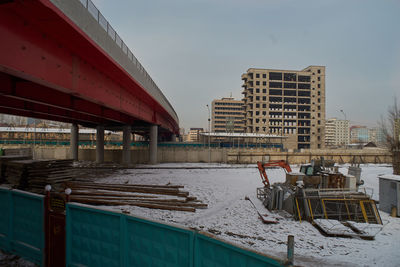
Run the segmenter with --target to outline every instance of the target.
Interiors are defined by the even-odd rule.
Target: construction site
[[[153,165],[139,165],[127,167],[112,163],[96,164],[88,161],[56,160],[33,160],[28,156],[13,155],[0,157],[2,188],[12,188],[32,192],[40,195],[51,194],[60,198],[62,202],[74,202],[189,228],[255,251],[281,258],[286,258],[288,236],[294,236],[294,264],[302,266],[364,266],[372,263],[381,266],[396,266],[398,261],[395,255],[399,248],[400,223],[399,219],[379,210],[378,174],[391,173],[391,166],[386,164],[338,164],[322,157],[314,159],[305,164],[290,164],[284,160],[273,160],[259,161],[252,164],[190,163],[168,163]]]

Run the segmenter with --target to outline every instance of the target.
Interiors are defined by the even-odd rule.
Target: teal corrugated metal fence
[[[191,230],[155,222],[118,213],[96,209],[83,205],[68,203],[67,208],[67,266],[179,266],[197,267],[204,266],[234,266],[282,266],[281,261],[261,255],[209,237]]]
[[[44,197],[36,194],[27,193],[17,190],[11,190],[0,188],[0,209],[2,212],[2,216],[0,216],[0,248],[11,253],[14,253],[22,257],[30,260],[40,265],[43,265],[44,253],[44,220],[43,216],[44,212]]]

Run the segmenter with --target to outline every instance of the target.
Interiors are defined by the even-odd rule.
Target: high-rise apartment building
[[[244,90],[242,91],[245,110],[245,132],[252,133],[264,133],[284,135],[288,137],[284,147],[291,149],[316,149],[325,147],[325,66],[310,66],[300,71],[250,68],[242,77]]]
[[[244,132],[244,109],[242,100],[236,100],[233,98],[223,98],[221,99],[217,99],[212,101],[212,113],[211,124],[212,132]]]
[[[345,145],[349,144],[350,138],[349,121],[347,120],[339,120],[336,118],[331,118],[326,120],[325,127],[325,145],[328,146],[338,146]]]

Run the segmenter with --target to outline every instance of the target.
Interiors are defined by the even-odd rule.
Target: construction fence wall
[[[83,204],[67,203],[67,266],[186,266],[190,267],[223,266],[231,267],[240,266],[283,266],[283,260],[260,254],[230,244],[191,230],[110,211],[98,209]]]
[[[1,212],[0,221],[0,248],[4,251],[18,255],[31,261],[43,267],[44,261],[45,237],[44,228],[44,196],[17,190],[11,190],[4,188],[0,188],[0,208]]]
[[[317,159],[322,156],[326,159],[331,159],[338,163],[383,163],[392,164],[392,154],[386,150],[380,149],[366,149],[358,150],[352,149],[344,150],[311,150],[299,152],[282,152],[269,149],[259,149],[215,148],[210,149],[199,147],[158,147],[158,162],[163,163],[170,163],[174,162],[178,163],[187,162],[193,163],[200,162],[209,162],[218,163],[247,164],[253,164],[258,161],[273,160],[285,160],[291,164],[299,164],[309,162],[313,159]],[[65,159],[70,158],[70,149],[62,147],[52,148],[43,148],[41,147],[34,150],[34,157],[37,159]],[[148,147],[138,147],[131,150],[131,158],[133,164],[141,164],[148,163],[149,157]],[[104,158],[106,162],[122,162],[122,149],[107,149],[106,147]],[[95,149],[81,148],[78,156],[80,160],[95,161],[96,157],[96,153]]]

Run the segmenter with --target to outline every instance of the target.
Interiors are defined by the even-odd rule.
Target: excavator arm
[[[288,173],[292,172],[290,165],[285,161],[283,160],[279,160],[277,161],[270,161],[265,163],[259,162],[257,162],[257,164],[260,174],[262,181],[265,187],[270,187],[270,185],[268,177],[266,173],[266,168],[271,167],[280,167],[284,169],[286,173]]]

